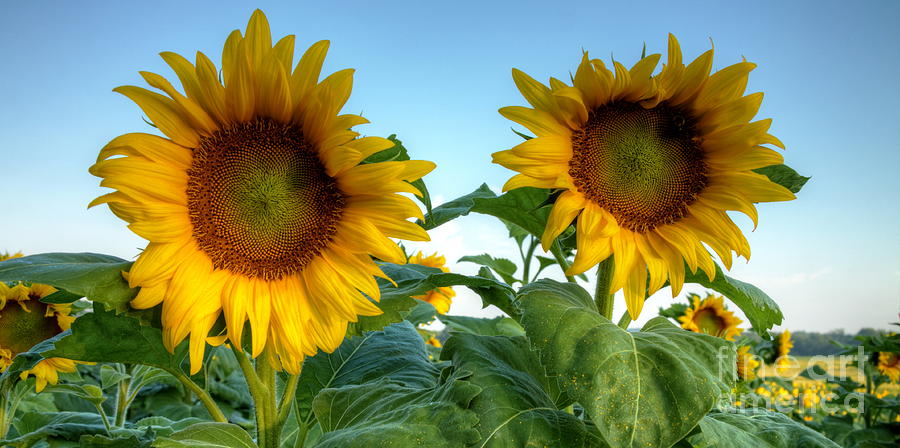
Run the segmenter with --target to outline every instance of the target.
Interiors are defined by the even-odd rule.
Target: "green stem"
[[[106,430],[107,435],[111,437],[111,426],[104,410],[101,404],[94,404],[101,418]]]
[[[118,384],[117,401],[115,420],[115,427],[121,427],[124,425],[127,415],[128,394],[129,380],[123,380]]]
[[[551,252],[562,270],[568,282],[577,283],[574,277],[564,273],[569,269],[569,265],[564,255],[563,256],[562,248],[558,240],[555,240],[551,248]]]
[[[279,404],[278,411],[278,417],[279,426],[283,427],[283,426],[289,415],[292,407],[299,381],[299,374],[297,375],[291,375],[287,383]]]
[[[263,395],[259,397],[255,397],[258,415],[261,411],[264,415],[264,424],[259,426],[257,430],[260,440],[259,444],[260,448],[279,448],[280,444],[281,427],[278,410],[276,408],[276,380],[275,371],[268,361],[265,353],[256,359],[257,375],[261,382]]]
[[[618,326],[623,329],[628,329],[628,327],[632,321],[631,317],[627,310],[626,311],[621,317],[618,322]]]
[[[268,406],[267,402],[269,393],[260,376],[245,353],[232,346],[232,349],[247,382],[250,393],[253,398],[256,415],[257,431],[257,445],[261,448],[268,448],[268,443],[269,429]],[[261,359],[258,363],[265,363]]]
[[[298,435],[296,441],[294,445],[295,448],[302,448],[305,446],[307,435],[309,430],[309,426],[306,422],[302,422],[298,414]]]
[[[0,439],[4,439],[8,430],[9,426],[11,422],[11,418],[7,422],[7,391],[0,389]]]
[[[196,395],[216,422],[223,422],[227,423],[227,419],[221,410],[217,405],[208,392],[192,381],[189,377],[179,370],[173,369],[164,369],[172,375],[188,389]]]
[[[533,256],[533,254],[537,246],[538,242],[533,236],[530,236],[530,244],[526,254],[522,254],[523,264],[523,269],[522,284],[523,286],[529,283],[531,263]],[[521,253],[521,246],[520,248],[520,255]]]
[[[599,313],[608,319],[612,320],[612,314],[614,302],[614,295],[610,293],[610,285],[614,269],[614,261],[613,256],[610,256],[598,264],[597,271],[597,279],[594,299]]]

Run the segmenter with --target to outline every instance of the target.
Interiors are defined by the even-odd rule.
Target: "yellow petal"
[[[580,193],[571,191],[566,191],[559,196],[554,204],[548,219],[548,221],[541,239],[542,248],[546,251],[548,251],[556,237],[566,229],[586,205],[586,200]]]
[[[154,124],[161,131],[179,145],[190,148],[196,148],[199,143],[199,137],[194,129],[187,123],[183,109],[172,100],[164,96],[139,87],[129,86],[121,86],[112,90],[126,96],[136,103]]]

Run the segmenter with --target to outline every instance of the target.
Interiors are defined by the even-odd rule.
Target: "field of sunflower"
[[[758,204],[793,201],[809,179],[786,165],[770,119],[756,119],[764,95],[746,92],[754,64],[746,60],[714,70],[714,49],[686,58],[676,37],[669,33],[666,54],[642,54],[629,66],[614,58],[609,64],[585,51],[567,80],[551,77],[546,84],[515,68],[511,77],[528,106],[504,106],[499,113],[511,121],[522,143],[492,154],[494,163],[513,172],[499,192],[485,184],[466,195],[435,205],[424,179],[437,165],[415,157],[396,136],[366,136],[353,129],[369,120],[343,111],[353,90],[353,69],[325,73],[328,40],[295,52],[295,36],[273,37],[267,16],[256,9],[245,28],[228,33],[218,62],[199,51],[193,60],[172,52],[160,53],[175,78],[140,71],[148,87],[124,86],[114,89],[137,104],[153,129],[117,136],[102,147],[90,171],[107,191],[88,206],[104,206],[146,243],[134,261],[97,253],[0,253],[0,448],[114,447],[123,448],[536,447],[895,447],[900,443],[900,335],[886,332],[862,337],[836,361],[791,357],[793,344],[777,302],[758,287],[727,275],[737,257],[750,259],[750,242],[733,218],[740,213],[759,223]],[[459,260],[479,266],[475,275],[452,272],[442,252],[410,251],[402,242],[429,241],[429,233],[471,213],[502,222],[522,259],[516,262],[486,253]],[[462,287],[503,313],[494,319],[447,314]],[[631,324],[656,312],[644,303],[661,289],[677,300],[636,329]],[[615,309],[615,294],[624,294],[625,310]],[[704,294],[687,293],[686,285],[706,290]]]

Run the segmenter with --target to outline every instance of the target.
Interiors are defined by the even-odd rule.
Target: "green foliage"
[[[249,434],[238,426],[226,423],[203,422],[194,424],[186,428],[176,432],[167,437],[161,437],[152,444],[153,448],[187,448],[191,447],[204,448],[257,448]]]
[[[532,351],[524,337],[485,336],[459,333],[448,339],[442,352],[442,359],[451,360],[454,366],[472,373],[471,382],[481,387],[482,391],[472,402],[472,409],[478,414],[479,422],[477,428],[482,438],[479,446],[494,448],[514,448],[528,446],[600,447],[605,445],[593,424],[565,411],[570,401],[561,391],[555,379],[548,378],[536,353]]]
[[[756,173],[765,175],[773,182],[782,186],[794,193],[798,193],[810,178],[801,175],[788,166],[783,165],[774,165],[761,168],[754,170]]]
[[[113,362],[153,366],[169,370],[179,370],[187,349],[187,343],[181,343],[173,355],[169,353],[162,344],[162,330],[141,323],[138,319],[125,315],[117,315],[111,311],[104,311],[99,305],[95,305],[93,312],[79,317],[72,325],[71,330],[53,344],[53,349],[40,352],[43,357],[58,357],[82,361],[97,362]]]
[[[125,309],[128,302],[136,296],[137,290],[130,288],[121,273],[130,270],[131,262],[113,256],[90,253],[47,253],[11,259],[0,262],[0,281],[13,282],[17,281],[47,284],[70,293],[64,300],[69,300],[71,296],[86,297],[95,302],[104,304],[107,309]]]
[[[714,412],[703,418],[699,424],[700,432],[688,439],[695,448],[741,448],[748,447],[771,448],[839,448],[839,446],[821,434],[794,421],[782,414],[763,410],[752,409],[729,412]]]
[[[520,324],[513,319],[506,317],[497,317],[489,319],[464,316],[442,315],[439,318],[447,327],[451,333],[465,333],[486,336],[523,336],[525,333]]]
[[[474,427],[478,420],[472,411],[467,410],[473,397],[479,393],[479,388],[455,376],[450,376],[447,380],[435,386],[427,388],[410,387],[383,379],[371,383],[324,390],[313,400],[313,407],[316,417],[322,426],[323,436],[314,446],[318,448],[373,448],[402,446],[411,447],[446,448],[467,446],[479,441],[480,435]]]
[[[741,309],[750,321],[755,331],[764,337],[768,336],[768,330],[782,323],[783,315],[777,304],[766,294],[756,286],[728,277],[717,264],[714,280],[710,281],[706,273],[699,269],[693,274],[685,265],[685,283],[695,283],[718,292],[730,300]]]
[[[540,359],[550,375],[557,375],[565,391],[583,406],[609,445],[620,447],[671,446],[687,435],[712,407],[720,395],[728,391],[735,363],[735,355],[732,343],[714,337],[681,330],[663,318],[655,318],[648,322],[640,332],[625,331],[599,314],[594,303],[586,291],[574,284],[542,280],[522,288],[519,301],[524,313],[522,323],[532,344],[540,353]]]
[[[504,282],[511,285],[518,280],[514,277],[517,267],[512,261],[504,258],[495,258],[488,254],[480,254],[482,255],[466,256],[460,258],[459,262],[471,262],[491,269],[502,278]]]
[[[383,263],[380,268],[396,283],[396,287],[383,279],[379,279],[382,296],[377,304],[384,314],[376,316],[361,316],[348,332],[352,335],[357,335],[367,331],[377,331],[392,323],[400,322],[408,315],[411,309],[421,302],[411,297],[421,295],[435,288],[449,286],[465,286],[480,295],[486,302],[511,310],[513,291],[508,285],[498,281],[491,275],[482,271],[476,276],[469,276],[453,273],[445,273],[438,269],[414,264],[400,265]]]

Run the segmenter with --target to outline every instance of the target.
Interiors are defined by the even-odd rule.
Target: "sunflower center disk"
[[[594,110],[583,128],[572,135],[573,151],[569,172],[580,192],[613,215],[621,227],[637,232],[645,232],[662,225],[672,223],[685,216],[688,207],[707,184],[707,170],[702,151],[695,139],[694,123],[677,109],[661,104],[653,109],[645,109],[639,105],[628,103],[613,103]]]
[[[694,318],[694,321],[702,333],[719,337],[723,335],[726,328],[726,324],[723,318],[718,315],[714,310],[705,309],[697,312]]]
[[[333,178],[327,175],[314,147],[305,140],[299,128],[262,119],[223,129],[203,140],[194,152],[188,180],[187,199],[194,238],[216,267],[252,277],[275,280],[300,270],[326,246],[335,232],[344,204],[344,199]]]
[[[55,317],[45,317],[48,305],[41,302],[35,297],[30,300],[23,302],[28,311],[24,310],[19,302],[11,300],[7,302],[5,307],[0,311],[0,348],[5,348],[11,350],[13,355],[27,351],[36,344],[62,332]]]

